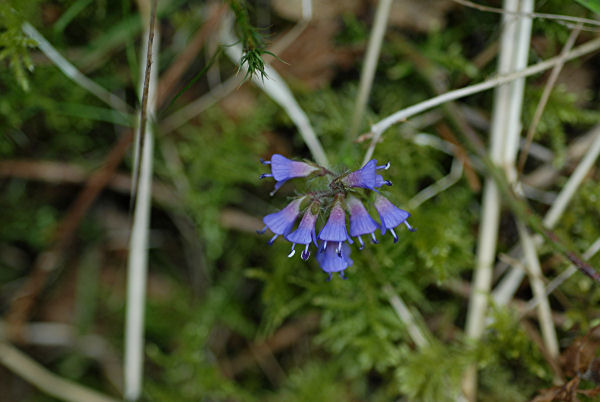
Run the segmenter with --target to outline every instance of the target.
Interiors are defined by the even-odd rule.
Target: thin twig
[[[518,165],[518,176],[522,173],[534,135],[546,105],[563,66],[566,56],[573,46],[581,30],[581,23],[571,33],[561,52],[560,57],[562,61],[554,66],[544,88],[544,90],[536,108],[533,118],[526,135],[525,143],[522,148]]]
[[[18,339],[22,325],[28,318],[37,296],[44,286],[46,282],[48,274],[59,265],[65,252],[70,244],[83,217],[102,190],[110,181],[119,164],[125,155],[133,139],[133,132],[129,130],[123,134],[108,155],[100,168],[92,174],[84,187],[70,206],[66,215],[58,225],[52,236],[52,245],[45,251],[38,255],[33,265],[31,274],[18,291],[11,302],[7,316],[7,320],[10,324],[11,339]]]
[[[183,74],[195,59],[209,36],[218,26],[220,19],[227,8],[224,4],[215,4],[209,11],[210,14],[208,18],[192,39],[186,46],[184,50],[180,52],[177,58],[172,62],[167,70],[162,74],[157,93],[159,99],[167,99],[175,86]]]
[[[371,88],[379,58],[380,51],[386,28],[392,1],[393,0],[379,0],[372,29],[370,34],[360,79],[358,97],[357,97],[350,127],[347,133],[347,140],[352,140],[356,137],[364,112]]]
[[[576,272],[577,272],[577,268],[573,265],[569,265],[569,267],[558,276],[551,281],[546,288],[547,295],[549,295],[557,288]],[[585,252],[582,257],[588,260],[594,257],[600,250],[600,238],[598,238]],[[528,312],[537,306],[538,302],[537,298],[533,297],[527,304],[523,312]]]
[[[373,154],[375,147],[383,133],[392,126],[400,122],[404,121],[410,117],[450,101],[458,99],[478,93],[518,79],[539,73],[553,67],[556,64],[562,62],[561,57],[555,57],[513,73],[500,75],[496,77],[483,82],[448,92],[439,96],[434,97],[404,109],[400,110],[372,125],[370,130],[373,135],[371,142],[363,160],[363,164],[369,161]],[[574,49],[568,53],[567,60],[571,60],[600,49],[600,39],[594,39]]]
[[[265,65],[264,68],[266,75],[265,79],[254,75],[252,77],[253,82],[286,111],[291,120],[295,123],[302,138],[309,149],[315,162],[322,166],[327,167],[329,166],[328,160],[324,150],[314,131],[306,114],[298,104],[290,90],[281,76],[269,65]],[[221,41],[227,45],[225,49],[228,56],[237,63],[241,59],[242,55],[242,48],[232,32],[232,22],[230,17],[226,23],[222,24],[221,35]]]
[[[68,61],[28,22],[23,22],[22,29],[24,33],[37,42],[38,47],[63,73],[77,84],[88,91],[114,109],[126,114],[130,111],[130,107],[125,102],[115,95],[111,93],[87,77]]]
[[[307,334],[313,331],[319,327],[320,318],[319,314],[314,313],[310,313],[291,322],[281,327],[273,334],[268,339],[258,340],[245,351],[230,359],[225,359],[219,360],[219,365],[223,374],[227,377],[234,377],[248,368],[254,365],[255,361],[262,358],[264,354],[276,352],[291,346],[297,344],[299,340]]]
[[[162,134],[167,134],[180,127],[196,116],[228,95],[242,84],[243,78],[238,75],[236,75],[214,88],[209,92],[205,94],[174,112],[162,120],[160,124],[160,130]]]
[[[526,265],[533,292],[538,306],[538,317],[542,333],[544,344],[551,358],[557,359],[559,352],[558,342],[556,332],[552,318],[551,310],[544,283],[542,271],[534,242],[531,235],[527,231],[522,222],[518,221],[517,226],[519,233],[527,264]]]
[[[600,126],[597,126],[594,130],[596,133],[596,137],[594,141],[591,145],[588,151],[575,170],[561,191],[550,209],[547,213],[543,222],[546,227],[553,228],[561,217],[575,193],[600,155]]]
[[[426,201],[446,190],[459,181],[462,176],[463,170],[463,164],[459,159],[454,159],[449,174],[422,190],[409,200],[408,205],[409,209],[413,210]]]
[[[73,184],[80,185],[84,184],[89,180],[91,176],[85,168],[79,165],[70,163],[53,161],[23,160],[12,160],[8,160],[0,161],[0,178],[7,177],[38,181],[55,184]],[[176,207],[180,206],[179,199],[172,186],[161,181],[154,179],[152,186],[152,192],[153,200],[160,205],[172,207]],[[118,173],[111,177],[107,184],[107,188],[121,194],[129,195],[132,181],[129,174]]]
[[[595,137],[592,143],[588,145],[587,152],[556,198],[553,204],[544,217],[542,224],[546,229],[553,229],[565,211],[580,185],[597,159],[600,155],[600,126],[596,126],[591,133]],[[494,300],[498,303],[505,303],[512,298],[523,278],[523,271],[514,266],[511,270],[495,288],[493,294]],[[542,244],[544,238],[540,235],[534,236],[534,243],[537,247]],[[511,255],[516,252],[511,251]]]
[[[136,143],[133,167],[133,181],[131,203],[133,206],[139,186],[139,171],[141,164],[141,160],[140,156],[144,153],[144,147],[146,139],[146,131],[147,109],[149,85],[152,63],[152,54],[155,32],[156,6],[157,0],[153,0],[150,18],[148,37],[147,44],[146,63],[142,93],[140,112],[139,131],[136,139]]]
[[[152,65],[156,63],[158,55],[158,41],[154,42],[154,37],[159,35],[155,25],[157,0],[153,0],[151,5],[150,20],[148,26],[148,39],[145,43],[146,49],[146,64],[143,84],[140,117],[139,144],[139,176],[134,175],[136,182],[135,201],[129,251],[127,286],[127,305],[125,331],[124,386],[124,398],[130,401],[138,400],[141,394],[143,377],[144,345],[144,320],[148,257],[148,237],[150,222],[151,190],[153,159],[153,125],[146,116],[153,117],[156,111],[157,69],[152,70]]]
[[[586,24],[600,26],[600,21],[584,18],[565,15],[529,12],[513,11],[481,5],[468,0],[452,0],[455,2],[470,7],[483,11],[495,13],[520,17],[548,19],[553,20],[574,22],[580,24]],[[584,30],[589,30],[598,31],[594,29],[588,28]],[[570,24],[568,24],[569,27],[574,27]]]
[[[0,341],[0,363],[10,370],[42,391],[59,399],[71,402],[117,402],[117,400],[58,376],[49,371],[38,363],[8,343]]]
[[[54,322],[33,322],[26,325],[24,328],[22,340],[24,344],[33,345],[37,347],[70,348],[75,349],[78,353],[95,360],[101,365],[104,375],[116,389],[122,390],[122,367],[116,352],[107,340],[96,334],[80,334],[78,329],[71,325]],[[7,325],[0,320],[0,339],[5,339],[8,334]]]
[[[414,318],[412,314],[398,294],[393,289],[388,283],[382,287],[389,299],[389,301],[396,313],[406,327],[411,338],[416,345],[421,348],[426,347],[429,343],[426,337]]]

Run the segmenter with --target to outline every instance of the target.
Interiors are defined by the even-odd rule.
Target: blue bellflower
[[[374,205],[380,217],[381,223],[381,232],[383,236],[388,229],[394,238],[394,244],[399,240],[394,230],[394,228],[403,223],[406,225],[409,230],[413,232],[416,231],[407,221],[408,217],[410,217],[410,213],[397,207],[391,203],[388,199],[381,195],[377,194]]]
[[[343,273],[344,270],[353,265],[353,261],[350,257],[351,251],[350,247],[346,243],[342,246],[339,253],[332,247],[326,248],[324,247],[324,243],[322,243],[316,256],[317,261],[324,272],[328,273],[329,277],[327,281],[331,280],[332,273],[339,272],[341,278],[346,279]]]
[[[283,209],[278,212],[267,215],[262,219],[265,226],[259,233],[264,233],[268,227],[275,235],[269,240],[269,245],[272,245],[276,238],[281,235],[284,236],[291,232],[294,224],[300,213],[300,205],[306,196],[303,196],[292,201]]]
[[[308,163],[291,160],[279,154],[273,154],[270,161],[260,160],[265,165],[271,165],[271,174],[261,174],[259,178],[273,177],[276,181],[274,192],[269,193],[272,195],[289,179],[308,176],[319,168],[308,164]]]
[[[320,202],[314,201],[307,209],[297,229],[284,237],[292,244],[292,248],[288,257],[292,257],[295,253],[295,244],[304,244],[305,248],[301,254],[301,258],[306,261],[310,255],[309,247],[312,240],[317,247],[317,242],[315,229],[315,225],[320,207]]]
[[[364,188],[367,189],[374,190],[387,182],[379,175],[377,175],[376,171],[382,169],[387,170],[390,166],[389,162],[385,165],[377,166],[377,160],[372,159],[360,169],[349,174],[340,180],[342,183],[350,187]],[[392,185],[390,181],[388,185]]]
[[[349,196],[346,201],[346,205],[348,206],[350,213],[350,236],[357,237],[361,251],[364,247],[364,243],[361,237],[363,235],[370,234],[372,239],[373,243],[378,243],[375,237],[375,231],[379,226],[376,221],[372,219],[362,202],[353,196]]]
[[[317,248],[316,259],[323,271],[329,274],[329,280],[336,271],[344,279],[344,271],[353,264],[350,254],[351,250],[348,244],[353,244],[352,237],[357,238],[360,250],[364,248],[363,236],[370,236],[373,243],[378,243],[375,233],[378,228],[383,236],[389,230],[396,243],[399,239],[394,229],[403,223],[410,231],[416,231],[407,221],[411,214],[397,207],[379,193],[378,188],[392,185],[391,181],[385,179],[377,170],[388,170],[390,163],[378,167],[375,159],[369,161],[359,170],[337,174],[325,168],[312,163],[294,161],[275,153],[269,161],[260,161],[266,165],[271,165],[271,174],[261,174],[260,178],[273,177],[276,181],[274,193],[289,179],[314,175],[323,176],[332,176],[329,186],[313,191],[293,200],[285,208],[262,218],[265,225],[260,234],[269,229],[275,234],[269,241],[270,246],[278,236],[282,236],[291,243],[291,250],[288,257],[295,256],[295,245],[300,244],[305,246],[300,255],[303,260],[308,260],[310,255],[310,246],[313,242]],[[372,218],[364,204],[371,191],[375,192],[374,206],[379,216],[381,223]],[[316,222],[320,212],[330,208],[326,223],[319,232],[316,228]],[[295,231],[294,226],[301,213],[301,207],[305,200],[308,205]],[[346,225],[346,210],[349,214],[350,234]]]
[[[336,249],[338,255],[341,254],[342,244],[344,241],[348,241],[349,243],[353,243],[346,229],[345,214],[344,209],[342,205],[342,201],[338,198],[334,203],[327,222],[318,235],[318,239],[323,241],[323,249],[327,249],[328,242],[338,242]]]

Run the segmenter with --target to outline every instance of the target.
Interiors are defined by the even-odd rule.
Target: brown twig
[[[558,363],[557,359],[553,358],[545,346],[542,338],[535,327],[526,319],[521,319],[520,322],[523,328],[528,335],[531,339],[538,347],[544,358],[548,363],[554,373],[555,381],[559,379],[558,383],[564,382],[564,375],[560,366]]]
[[[555,84],[564,65],[564,60],[574,44],[581,30],[581,22],[571,33],[561,52],[560,56],[563,60],[563,62],[555,65],[545,86],[542,95],[536,108],[532,122],[529,127],[526,135],[526,139],[519,158],[517,173],[519,177],[522,174],[533,139],[535,133],[542,116],[544,110]]]
[[[481,183],[472,166],[470,158],[465,150],[458,141],[447,124],[442,122],[437,125],[437,130],[441,137],[447,141],[453,144],[452,151],[456,158],[461,161],[464,167],[464,172],[470,187],[475,192],[479,192],[481,188]]]
[[[46,283],[47,276],[59,263],[68,246],[73,239],[76,230],[83,217],[103,188],[107,185],[127,151],[133,139],[133,132],[128,129],[121,137],[106,158],[104,164],[93,174],[70,207],[66,215],[57,227],[52,238],[52,244],[49,249],[38,256],[33,265],[32,273],[15,295],[10,305],[7,315],[7,321],[10,325],[9,337],[17,340],[22,329],[22,325],[28,318],[37,296]]]
[[[587,24],[596,26],[600,25],[599,21],[591,19],[565,15],[541,13],[510,12],[506,10],[498,8],[486,6],[467,0],[453,0],[453,1],[462,5],[483,11],[488,12],[506,15],[511,15],[516,17],[537,18],[554,20],[558,23],[574,29],[577,26],[566,21],[574,22],[580,24]],[[597,28],[582,27],[583,30],[597,32]]]
[[[289,324],[282,327],[266,340],[258,342],[250,346],[248,350],[229,360],[225,359],[220,361],[221,371],[228,377],[234,377],[248,368],[254,365],[257,360],[260,360],[271,354],[288,347],[294,344],[307,333],[317,328],[319,324],[320,318],[319,314],[314,313],[305,316]]]
[[[158,88],[157,95],[162,105],[166,100],[181,77],[197,56],[210,34],[217,28],[221,18],[227,8],[224,4],[213,6],[210,12],[210,16],[175,60],[162,75]]]
[[[90,175],[86,169],[76,164],[53,161],[21,160],[6,160],[0,162],[0,178],[17,178],[45,182],[55,184],[70,184],[79,185],[89,180]],[[152,185],[152,197],[158,204],[166,206],[175,207],[179,205],[177,197],[174,196],[175,192],[172,186],[155,179]],[[130,194],[132,180],[130,175],[126,174],[115,173],[109,180],[106,187],[116,192],[123,194]]]
[[[134,163],[133,176],[134,184],[132,188],[132,193],[130,205],[135,205],[135,199],[138,192],[142,159],[146,138],[147,105],[148,101],[149,86],[152,64],[152,49],[154,40],[157,0],[154,0],[152,3],[147,44],[146,60],[146,64],[141,103],[140,114],[139,130],[137,138],[136,154],[134,157]]]
[[[33,307],[35,299],[45,285],[48,273],[58,265],[66,249],[73,239],[74,234],[82,219],[100,193],[108,184],[114,176],[118,166],[125,156],[134,138],[133,130],[128,130],[122,133],[118,141],[106,157],[100,168],[94,172],[69,208],[66,215],[59,224],[52,237],[50,248],[38,256],[34,262],[30,276],[16,293],[10,304],[7,315],[7,320],[10,329],[9,334],[12,339],[18,339],[22,328],[22,324],[27,321]],[[166,99],[159,96],[158,103],[163,104]]]

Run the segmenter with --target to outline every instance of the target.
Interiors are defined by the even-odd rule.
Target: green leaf
[[[600,0],[574,0],[578,3],[587,8],[595,13],[600,15]]]

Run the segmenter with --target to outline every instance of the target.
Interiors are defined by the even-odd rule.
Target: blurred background
[[[156,11],[154,108],[148,119],[154,139],[148,254],[141,395],[129,399],[156,401],[325,401],[458,400],[464,389],[465,372],[477,368],[478,401],[548,401],[560,394],[567,400],[593,400],[600,384],[598,283],[573,268],[553,242],[537,243],[541,283],[549,293],[545,310],[559,347],[553,354],[532,299],[535,292],[527,277],[514,283],[505,301],[472,291],[481,231],[487,226],[482,210],[483,191],[492,174],[473,142],[489,145],[495,94],[491,89],[421,113],[387,129],[372,157],[392,164],[385,176],[395,184],[383,193],[398,206],[409,211],[416,233],[399,230],[399,243],[378,234],[381,244],[353,252],[347,280],[328,279],[314,259],[287,258],[290,245],[281,238],[268,248],[268,236],[257,235],[263,216],[281,209],[302,186],[292,180],[271,198],[274,181],[257,177],[268,171],[258,160],[279,153],[291,158],[314,159],[288,110],[262,90],[271,79],[277,88],[288,88],[309,121],[334,171],[359,169],[372,138],[371,125],[397,111],[440,94],[495,77],[503,27],[501,1],[395,0],[384,13],[383,38],[364,112],[357,127],[351,127],[370,38],[382,0],[298,0],[210,1],[160,0]],[[117,400],[123,398],[127,295],[129,244],[135,205],[131,196],[135,171],[134,142],[146,61],[147,26],[152,5],[150,0],[5,0],[0,5],[0,397],[1,401],[90,400],[89,390]],[[550,69],[526,79],[521,116],[522,145],[528,128],[535,123],[533,140],[518,178],[533,218],[542,219],[600,137],[599,56],[589,52],[564,65],[552,83]],[[526,60],[533,65],[596,39],[600,26],[594,24],[599,1],[538,0],[535,12],[592,19],[581,29],[574,20],[533,18]],[[599,267],[600,189],[597,153],[589,161],[553,231],[566,251],[584,255],[592,267]],[[522,276],[528,269],[515,245],[524,240],[513,204],[504,201],[497,209],[499,220],[491,281],[495,290],[509,274]],[[477,337],[464,333],[474,293],[488,300],[483,330]],[[534,116],[546,87],[549,96],[538,122]],[[279,75],[262,77],[262,60]],[[246,63],[231,52],[243,47]],[[511,191],[500,194],[503,201],[515,198]]]

